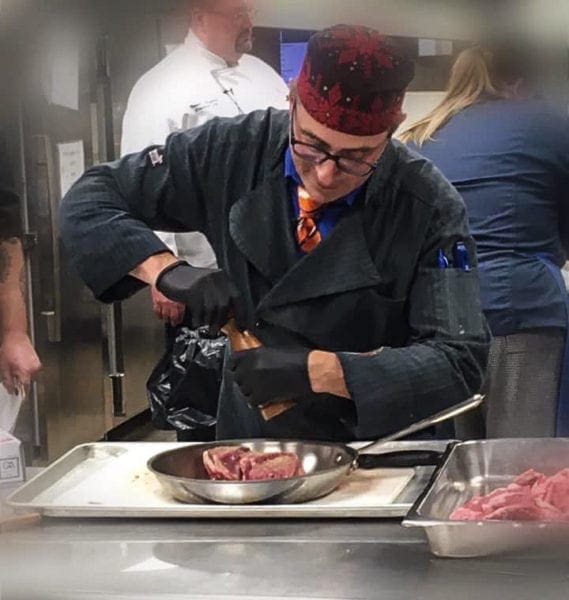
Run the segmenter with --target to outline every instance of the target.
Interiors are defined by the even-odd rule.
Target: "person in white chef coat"
[[[139,79],[131,92],[123,121],[121,155],[133,153],[154,144],[162,144],[171,132],[198,127],[214,117],[231,117],[270,107],[288,109],[288,87],[279,75],[263,61],[249,54],[253,45],[253,19],[256,11],[250,0],[191,0],[190,17],[190,29],[184,43]],[[203,235],[197,232],[172,234],[156,232],[177,256],[199,267],[215,267],[216,259],[211,247]],[[184,315],[184,306],[168,300],[153,287],[152,294],[154,312],[160,319],[174,326],[180,324]]]

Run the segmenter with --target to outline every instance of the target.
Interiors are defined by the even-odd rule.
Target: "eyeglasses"
[[[234,23],[240,23],[247,20],[252,21],[257,17],[259,13],[259,9],[242,9],[236,11],[230,12],[226,12],[211,10],[207,11],[213,14],[218,15],[231,21]]]
[[[349,158],[341,155],[331,153],[318,146],[297,140],[294,135],[294,123],[296,108],[294,104],[291,115],[291,121],[289,133],[289,143],[294,153],[300,158],[314,164],[319,165],[329,160],[333,161],[338,169],[345,173],[361,177],[365,177],[372,173],[377,167],[381,156],[373,163],[361,160]],[[388,141],[387,139],[382,149],[382,153],[387,145]]]

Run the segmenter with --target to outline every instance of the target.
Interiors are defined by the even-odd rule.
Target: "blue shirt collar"
[[[285,152],[285,177],[286,177],[292,180],[298,185],[303,185],[302,180],[295,166],[290,145]],[[331,205],[347,204],[347,206],[352,206],[362,186],[359,187],[345,196],[334,201]]]

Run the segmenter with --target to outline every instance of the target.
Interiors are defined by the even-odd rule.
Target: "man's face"
[[[197,17],[208,48],[213,52],[230,62],[236,62],[243,54],[251,51],[253,43],[252,37],[254,8],[252,0],[212,0],[208,6],[200,11]]]
[[[346,134],[329,129],[311,117],[297,99],[291,109],[291,117],[293,121],[292,135],[297,142],[305,143],[334,155],[365,162],[372,165],[379,159],[389,140],[390,135],[388,131],[372,136],[355,136]],[[293,150],[293,161],[307,191],[313,200],[324,204],[338,199],[348,194],[361,186],[371,176],[371,169],[367,169],[363,165],[363,171],[370,171],[365,175],[355,175],[342,171],[334,161],[330,160],[317,164],[301,157]]]

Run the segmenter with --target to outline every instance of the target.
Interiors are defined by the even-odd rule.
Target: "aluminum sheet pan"
[[[545,544],[565,544],[569,537],[569,526],[557,523],[517,521],[484,521],[478,522],[450,521],[449,516],[455,509],[473,497],[487,494],[499,487],[507,486],[521,473],[532,468],[550,475],[569,466],[569,439],[502,439],[466,442],[455,445],[449,453],[447,458],[434,474],[429,485],[418,499],[402,524],[407,527],[424,527],[431,550],[437,556],[459,558],[475,557],[514,552]]]
[[[427,484],[433,471],[432,467],[419,467],[410,471],[403,488],[393,502],[382,504],[381,499],[373,496],[374,480],[396,476],[401,481],[402,470],[376,470],[361,474],[353,473],[342,487],[325,498],[308,503],[293,505],[262,505],[232,506],[209,504],[183,504],[169,497],[146,466],[147,460],[155,454],[179,446],[175,443],[101,443],[81,445],[72,450],[9,496],[7,503],[17,511],[36,511],[49,517],[152,518],[391,518],[404,516]],[[381,445],[381,452],[414,449],[443,451],[448,441],[389,442]]]

